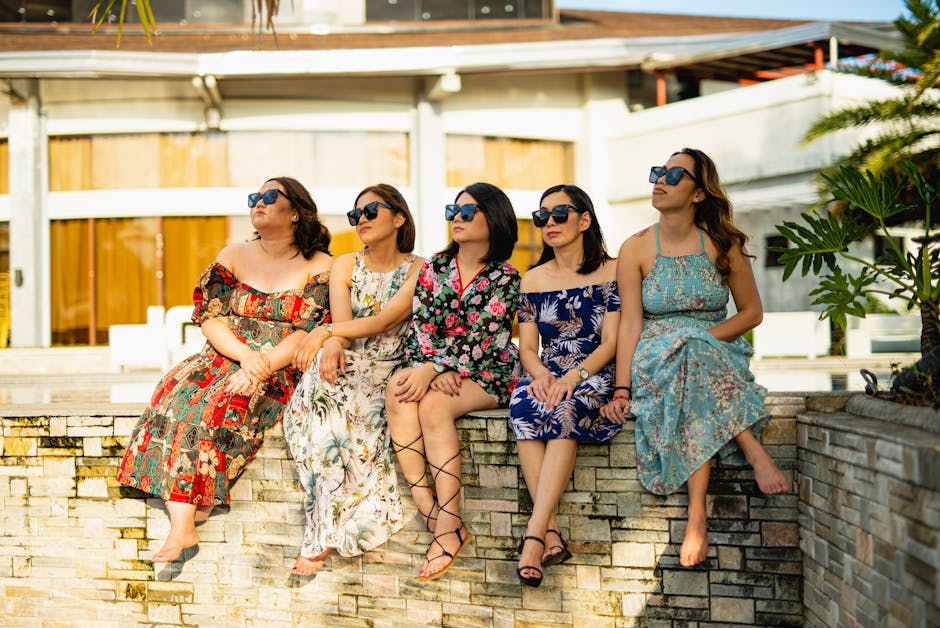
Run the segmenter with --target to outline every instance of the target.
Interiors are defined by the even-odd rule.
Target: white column
[[[575,146],[575,180],[591,197],[611,255],[616,256],[621,242],[630,234],[624,232],[622,217],[613,215],[609,202],[611,178],[623,176],[644,176],[641,174],[611,172],[611,165],[619,162],[610,155],[610,140],[624,125],[624,119],[628,114],[625,103],[626,88],[624,72],[584,73],[582,80],[583,103],[582,108],[583,140]]]
[[[46,198],[48,186],[48,158],[47,139],[41,105],[38,79],[12,80],[12,103],[9,115],[9,172],[11,204],[10,235],[11,317],[11,345],[22,347],[48,347],[51,343],[50,268],[50,240]]]
[[[428,100],[422,85],[416,98],[414,122],[410,140],[410,159],[411,185],[415,198],[409,200],[416,223],[416,254],[428,256],[444,248],[447,243],[447,231],[443,215],[443,206],[452,199],[446,198],[445,137],[441,115],[441,102]]]

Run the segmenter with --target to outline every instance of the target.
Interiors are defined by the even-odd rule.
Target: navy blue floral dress
[[[557,378],[573,368],[578,368],[581,362],[598,347],[601,341],[601,327],[605,313],[620,311],[620,299],[616,282],[611,282],[562,290],[520,294],[519,323],[537,322],[542,346],[541,360]],[[511,423],[517,440],[568,439],[605,442],[617,433],[621,426],[599,416],[599,408],[611,400],[615,376],[615,362],[611,361],[599,372],[577,385],[571,397],[550,410],[546,410],[544,403],[535,399],[527,390],[533,379],[527,376],[514,390],[510,402]]]

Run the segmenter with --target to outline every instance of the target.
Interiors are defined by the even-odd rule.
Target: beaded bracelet
[[[622,399],[627,401],[631,401],[631,398],[625,395],[615,395],[612,400]]]

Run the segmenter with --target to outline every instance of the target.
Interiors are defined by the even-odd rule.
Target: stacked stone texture
[[[581,445],[576,469],[560,508],[559,521],[575,556],[569,563],[548,568],[540,589],[521,587],[516,576],[516,548],[530,508],[506,415],[500,411],[459,419],[458,431],[471,456],[464,459],[464,517],[475,537],[445,577],[424,585],[415,578],[430,539],[409,498],[407,527],[382,548],[353,559],[335,555],[314,580],[288,575],[302,537],[301,493],[280,427],[275,428],[232,492],[231,508],[218,510],[200,529],[198,552],[188,551],[187,561],[155,566],[147,560],[169,530],[162,502],[118,485],[113,477],[137,416],[133,411],[102,416],[4,416],[0,476],[0,624],[15,626],[127,626],[140,625],[255,626],[574,626],[803,625],[801,580],[804,569],[799,548],[797,495],[766,498],[759,493],[750,470],[715,467],[710,488],[709,559],[698,569],[681,568],[676,554],[683,535],[687,500],[685,492],[662,498],[644,491],[637,479],[632,424],[607,445]],[[792,480],[797,466],[796,414],[806,408],[805,398],[776,395],[767,400],[774,419],[764,435],[767,448]],[[919,562],[911,578],[921,577],[930,560],[926,528],[915,528],[903,544]],[[840,601],[842,575],[820,593]],[[920,498],[889,487],[893,500],[915,503]],[[872,534],[872,556],[884,550]]]
[[[940,626],[940,436],[919,429],[842,413],[832,414],[810,412],[800,417],[798,428],[801,542],[804,559],[806,625],[811,626]]]

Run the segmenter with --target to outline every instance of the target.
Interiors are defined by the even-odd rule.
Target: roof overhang
[[[468,45],[261,51],[251,50],[194,53],[93,50],[0,52],[0,78],[121,78],[215,76],[219,78],[347,76],[426,76],[453,73],[459,74],[640,68],[650,71],[685,71],[704,78],[734,79],[760,70],[812,64],[816,47],[825,42],[838,41],[844,58],[897,46],[902,42],[897,32],[831,22],[818,22],[778,30],[743,33],[631,38],[616,37],[589,39]]]

